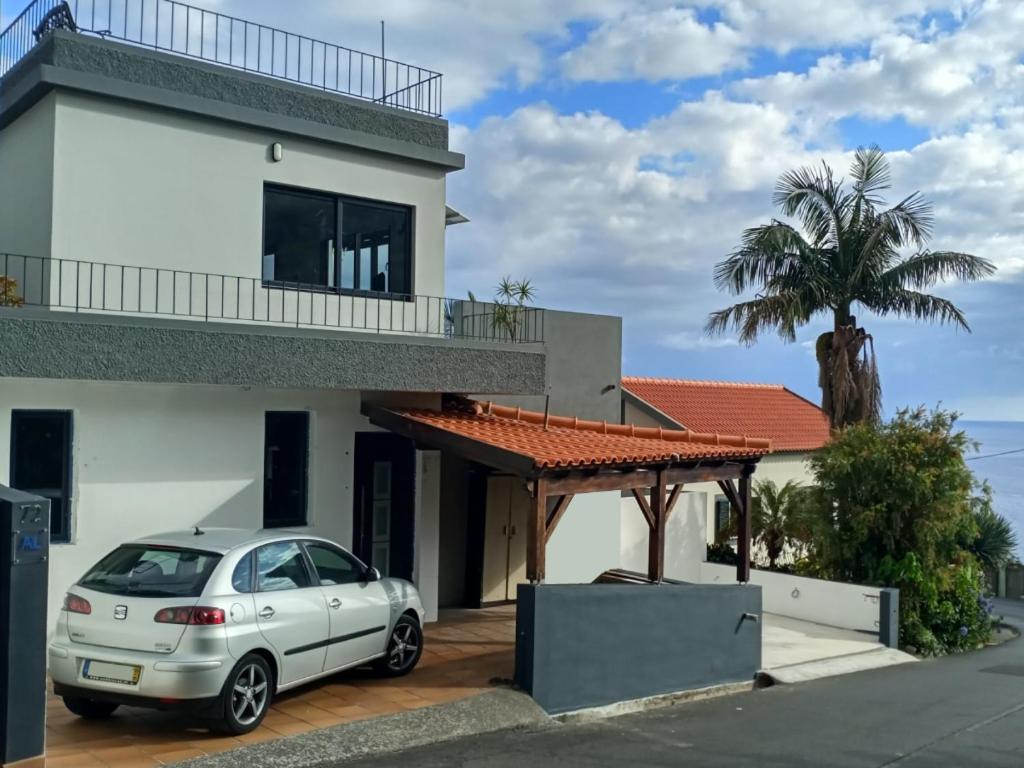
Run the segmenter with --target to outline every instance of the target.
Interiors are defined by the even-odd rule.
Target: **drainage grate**
[[[982,669],[979,671],[981,672],[1013,676],[1024,677],[1024,665],[1000,665]]]

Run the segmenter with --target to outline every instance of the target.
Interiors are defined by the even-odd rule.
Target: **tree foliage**
[[[754,540],[763,547],[769,569],[775,570],[780,558],[786,550],[801,552],[810,539],[811,524],[803,497],[806,489],[795,480],[790,480],[780,486],[770,479],[756,482],[754,487],[755,499],[751,523]]]
[[[755,297],[711,314],[705,328],[710,335],[735,330],[743,343],[752,343],[766,330],[776,331],[785,341],[796,341],[796,330],[821,314],[831,315],[833,328],[818,338],[816,348],[823,407],[835,427],[879,418],[881,393],[871,334],[858,325],[853,310],[859,306],[879,316],[895,315],[970,329],[963,312],[950,301],[927,292],[939,282],[950,279],[974,281],[991,275],[996,268],[987,260],[961,252],[927,250],[933,227],[932,206],[917,191],[888,208],[882,193],[892,185],[888,160],[878,147],[857,149],[850,171],[849,187],[826,164],[792,170],[779,178],[773,200],[782,215],[799,221],[800,229],[780,219],[744,231],[740,247],[715,267],[715,286],[736,296],[753,292]]]
[[[972,647],[987,639],[992,628],[987,603],[982,596],[982,571],[971,545],[979,536],[975,481],[962,456],[971,444],[965,433],[955,428],[957,415],[948,411],[900,410],[891,422],[884,424],[865,423],[848,427],[810,460],[817,484],[810,492],[814,518],[810,569],[817,575],[842,581],[900,588],[901,642],[923,653],[936,653]]]
[[[0,307],[19,307],[23,305],[24,301],[18,290],[17,281],[12,278],[4,276],[0,276]]]

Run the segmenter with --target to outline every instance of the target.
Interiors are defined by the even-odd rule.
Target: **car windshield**
[[[143,597],[198,597],[202,592],[212,572],[221,558],[219,554],[181,548],[138,545],[123,545],[109,554],[93,567],[79,583],[83,587],[97,591],[120,595]]]

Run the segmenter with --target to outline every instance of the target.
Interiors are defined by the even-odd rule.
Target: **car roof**
[[[167,532],[144,537],[129,543],[136,544],[150,544],[162,546],[175,546],[225,554],[238,547],[298,538],[321,540],[321,537],[313,536],[303,532],[284,529],[248,529],[226,528],[204,528],[200,526],[198,535],[195,528],[181,531]]]

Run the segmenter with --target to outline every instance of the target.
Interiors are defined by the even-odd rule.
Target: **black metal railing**
[[[0,35],[0,78],[35,46],[37,35],[56,24],[87,34],[193,58],[435,117],[442,114],[442,75],[434,71],[215,12],[171,0],[34,0]],[[73,23],[50,23],[54,12],[61,12],[65,2]]]
[[[197,321],[240,322],[308,328],[325,328],[518,344],[544,342],[544,309],[528,307],[507,308],[481,302],[419,295],[347,292],[277,281],[270,283],[259,278],[150,267],[6,254],[0,254],[0,308],[40,307],[58,311],[178,318]]]

